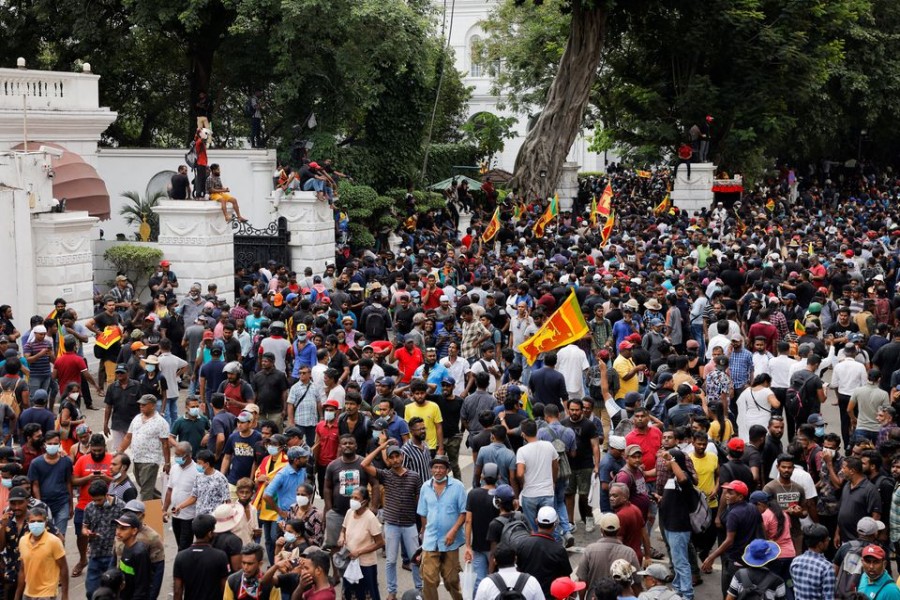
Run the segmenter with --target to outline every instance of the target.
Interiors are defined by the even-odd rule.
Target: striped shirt
[[[418,494],[423,482],[421,475],[415,471],[408,469],[400,476],[390,469],[378,469],[377,478],[384,487],[383,515],[384,523],[401,527],[414,526],[416,522],[416,509],[418,501]]]
[[[431,454],[428,445],[424,443],[422,447],[417,447],[412,437],[407,443],[402,446],[401,451],[403,455],[403,466],[408,469],[417,473],[422,477],[422,482],[426,481],[426,477],[431,478]]]

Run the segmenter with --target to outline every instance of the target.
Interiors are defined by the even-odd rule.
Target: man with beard
[[[357,455],[357,449],[356,440],[353,435],[345,434],[339,438],[339,445],[340,455],[326,467],[324,479],[324,510],[326,519],[325,542],[325,548],[335,548],[340,535],[345,515],[349,509],[351,496],[354,490],[358,487],[366,488],[368,484],[368,475],[361,465],[363,458]]]
[[[449,371],[441,364],[437,362],[437,352],[435,348],[429,347],[425,351],[423,364],[418,367],[413,374],[413,378],[425,380],[428,388],[427,394],[431,396],[438,396],[442,395],[442,383],[446,378],[450,377]]]
[[[777,415],[771,417],[768,424],[768,432],[762,450],[762,478],[765,483],[771,480],[769,476],[773,465],[779,455],[783,453],[784,449],[782,439],[784,432],[784,421],[782,417]]]
[[[442,424],[443,417],[437,404],[427,400],[427,384],[423,380],[416,379],[408,386],[414,402],[405,406],[404,418],[409,422],[416,417],[421,418],[425,425],[427,434],[426,439],[433,458],[434,454],[444,454],[444,441]]]
[[[448,373],[443,380],[442,395],[436,398],[436,402],[441,412],[443,419],[441,426],[444,438],[444,447],[451,465],[452,473],[455,478],[460,479],[459,456],[462,439],[462,432],[460,428],[461,412],[464,400],[454,394],[455,381]]]
[[[569,416],[561,420],[561,425],[573,430],[575,434],[575,453],[569,460],[572,471],[565,492],[565,503],[570,522],[575,523],[575,495],[578,494],[579,506],[579,513],[588,533],[594,532],[594,521],[593,512],[588,503],[588,493],[590,489],[592,475],[597,474],[600,461],[600,445],[602,441],[602,434],[590,419],[585,418],[581,401],[577,399],[570,399],[567,406]]]

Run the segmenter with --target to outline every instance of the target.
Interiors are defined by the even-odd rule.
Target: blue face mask
[[[145,371],[149,373],[155,372],[156,368],[156,366],[151,364],[149,364],[145,366]]]
[[[38,537],[44,533],[47,525],[43,522],[30,522],[28,525],[29,530],[32,535]]]
[[[380,430],[374,430],[372,436],[373,434],[373,439],[377,440],[380,438],[381,432]]]
[[[272,456],[278,454],[279,450],[280,450],[278,446],[267,446],[266,448],[269,455]]]
[[[205,472],[205,468],[199,464],[196,464],[196,468],[199,473],[203,473]]]
[[[8,479],[4,478],[0,481],[0,485],[1,483],[3,487],[7,488],[11,488],[12,486],[12,479]]]
[[[442,478],[436,478],[435,476],[434,481],[437,483],[441,484],[446,482],[448,478],[446,476]]]
[[[297,538],[296,534],[288,532],[285,532],[284,535],[285,542],[290,543],[291,543],[295,542]]]
[[[58,444],[49,444],[45,446],[45,448],[46,452],[50,455],[54,455],[58,454],[60,449],[60,445]]]
[[[200,408],[198,407],[193,407],[189,409],[189,412],[190,416],[195,417],[195,418],[200,416]]]
[[[174,461],[177,465],[182,466],[186,461],[187,460],[183,457],[176,457],[175,456]]]
[[[817,427],[815,430],[815,435],[818,437],[824,437],[826,433],[826,430],[824,426],[822,427]]]

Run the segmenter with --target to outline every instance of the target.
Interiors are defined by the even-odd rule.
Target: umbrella
[[[482,184],[477,180],[462,175],[451,177],[430,186],[427,189],[441,191],[445,190],[451,186],[453,179],[460,183],[464,180],[468,181],[470,190],[480,190]]]

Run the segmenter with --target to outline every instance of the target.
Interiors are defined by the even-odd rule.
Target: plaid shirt
[[[304,427],[313,427],[319,422],[318,407],[324,400],[322,391],[319,385],[310,380],[309,384],[304,384],[299,381],[293,385],[290,389],[288,397],[288,403],[295,408],[295,421],[296,425]]]
[[[732,381],[736,389],[744,387],[748,384],[753,370],[753,364],[752,353],[743,348],[739,351],[732,351],[729,357],[729,363]]]
[[[84,513],[84,526],[93,533],[98,534],[89,539],[90,558],[110,557],[114,555],[114,547],[116,526],[115,521],[123,513],[125,504],[120,499],[113,497],[112,501],[107,501],[101,507],[92,501],[86,507]]]
[[[769,317],[769,321],[775,326],[778,331],[779,337],[780,339],[784,339],[789,332],[788,324],[786,318],[782,312],[778,311],[772,311]]]
[[[667,482],[673,475],[668,462],[661,458],[657,458],[656,467],[655,491],[658,495],[662,496]],[[692,460],[687,460],[687,470],[693,482],[697,483],[697,476],[696,469]]]
[[[525,407],[527,397],[528,389],[521,381],[515,381],[511,380],[495,389],[494,396],[497,400],[497,404],[501,405],[504,403],[510,386],[517,386],[522,393],[520,404]]]
[[[480,344],[482,339],[489,336],[490,332],[476,319],[474,319],[470,322],[462,321],[462,330],[460,355],[464,358],[469,359],[481,357]]]
[[[707,377],[704,383],[707,398],[720,402],[724,392],[730,398],[733,393],[733,385],[731,377],[724,371],[715,368]]]
[[[834,597],[836,578],[833,565],[821,554],[809,550],[792,560],[790,570],[793,580],[794,596],[796,600],[820,600]]]
[[[607,342],[612,335],[612,327],[609,321],[604,317],[598,321],[596,318],[591,320],[589,324],[591,335],[593,352],[596,352],[606,347]]]

